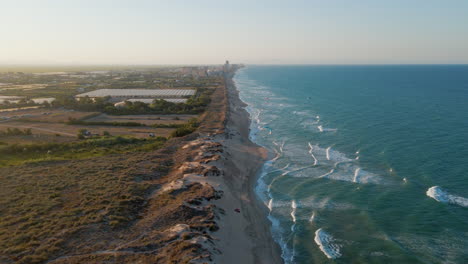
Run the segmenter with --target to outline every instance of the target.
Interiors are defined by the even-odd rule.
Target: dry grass
[[[150,163],[144,162],[152,154],[135,154],[130,157],[122,155],[75,161],[57,162],[0,169],[0,213],[2,217],[0,221],[0,255],[7,256],[10,260],[26,263],[40,262],[63,250],[63,242],[87,226],[97,224],[102,228],[109,231],[126,225],[138,217],[138,213],[144,204],[145,198],[154,187],[152,180],[167,172],[171,164],[170,160],[153,155],[154,160]]]

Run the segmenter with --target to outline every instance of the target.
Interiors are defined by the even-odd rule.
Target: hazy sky
[[[283,63],[300,64],[399,63],[468,63],[468,0],[268,0],[179,0],[29,0],[0,0],[0,63],[121,64],[195,64],[222,63],[226,58],[234,62],[279,64]]]

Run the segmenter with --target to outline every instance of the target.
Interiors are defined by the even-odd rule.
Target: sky
[[[228,58],[231,62],[253,64],[459,64],[468,64],[468,0],[462,0],[254,0],[67,0],[0,0],[0,64],[220,64]]]

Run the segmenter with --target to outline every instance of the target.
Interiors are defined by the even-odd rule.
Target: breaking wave
[[[438,186],[432,186],[434,187],[430,187],[426,192],[426,195],[430,197],[439,202],[446,203],[455,204],[464,207],[468,207],[468,199],[466,198],[450,194],[443,190]]]
[[[334,259],[338,258],[342,256],[340,252],[340,245],[335,243],[335,239],[325,231],[321,228],[315,232],[315,236],[314,240],[319,247],[322,252],[330,259]]]

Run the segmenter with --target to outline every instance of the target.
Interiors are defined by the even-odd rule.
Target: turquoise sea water
[[[266,147],[275,157],[265,164],[257,186],[257,193],[269,208],[274,237],[283,249],[283,258],[289,263],[468,263],[468,66],[250,66],[239,71],[234,78],[242,100],[247,103],[252,120],[251,137],[255,142]]]

